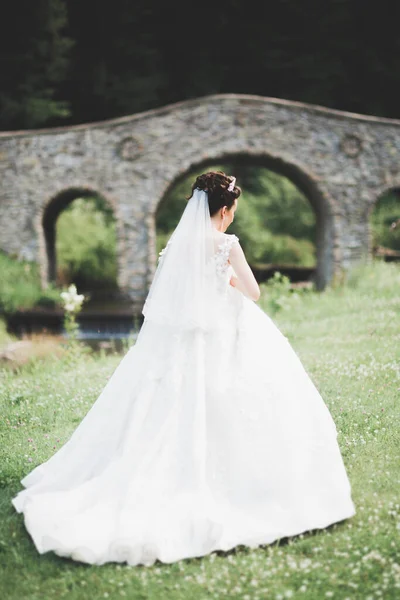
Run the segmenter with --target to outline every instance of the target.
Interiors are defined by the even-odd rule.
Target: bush
[[[79,198],[75,200],[62,212],[57,221],[56,232],[57,276],[58,282],[66,285],[74,282],[81,289],[115,289],[117,284],[116,229],[115,219],[112,212],[99,197],[94,198]]]
[[[13,313],[20,309],[29,309],[35,306],[48,306],[53,307],[59,304],[59,292],[54,286],[49,285],[47,289],[41,289],[40,278],[37,264],[26,261],[20,261],[10,257],[0,251],[0,269],[1,275],[0,298],[0,312],[7,313]]]
[[[295,289],[293,288],[289,278],[278,271],[268,280],[260,286],[263,298],[263,306],[268,313],[273,315],[282,310],[290,308],[293,304],[293,302],[297,302],[301,296],[310,291],[309,288],[301,288]]]
[[[379,199],[371,215],[371,223],[374,247],[380,246],[394,250],[400,250],[400,223],[398,222],[400,218],[400,200],[399,195],[392,192],[384,195]]]

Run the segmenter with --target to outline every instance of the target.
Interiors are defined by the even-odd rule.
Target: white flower
[[[75,285],[71,284],[68,288],[68,292],[62,292],[60,295],[63,301],[64,305],[64,310],[68,312],[76,312],[80,309],[83,302],[85,298],[85,296],[81,294],[77,294],[77,290]]]

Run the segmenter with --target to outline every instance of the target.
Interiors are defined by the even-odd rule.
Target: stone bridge
[[[0,133],[0,248],[11,255],[40,263],[43,285],[55,277],[55,223],[60,212],[75,198],[96,193],[102,196],[113,208],[117,224],[118,275],[120,288],[129,295],[136,310],[140,311],[156,268],[155,217],[158,206],[169,188],[194,167],[206,168],[210,164],[233,159],[258,164],[286,176],[305,193],[316,214],[317,224],[317,285],[321,289],[360,260],[365,260],[371,253],[369,214],[379,196],[387,190],[400,187],[400,121],[337,111],[307,104],[257,96],[226,94],[189,100],[139,114],[102,122],[62,128]]]

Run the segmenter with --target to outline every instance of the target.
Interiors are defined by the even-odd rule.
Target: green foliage
[[[67,74],[70,52],[73,42],[65,33],[67,22],[67,10],[63,0],[42,0],[38,2],[23,2],[24,6],[20,7],[20,2],[12,3],[8,6],[7,13],[2,20],[3,29],[0,33],[0,64],[4,65],[2,72],[7,73],[2,82],[2,90],[0,94],[0,127],[4,129],[21,128],[33,128],[41,126],[54,119],[64,119],[70,115],[69,103],[65,96],[60,98],[57,93]],[[14,25],[8,25],[6,16]],[[17,22],[18,36],[15,28]]]
[[[113,289],[117,287],[116,227],[116,225],[112,211],[100,197],[94,198],[83,198],[73,201],[59,216],[56,226],[56,250],[58,270],[58,280],[65,284],[73,282],[81,289],[87,290],[100,288]]]
[[[96,20],[88,4],[69,2],[70,32],[77,43],[69,81],[75,122],[104,118],[146,110],[170,103],[217,93],[247,93],[314,103],[352,111],[398,117],[398,105],[394,94],[382,94],[382,90],[397,89],[400,81],[399,68],[400,45],[396,24],[389,11],[377,11],[373,4],[363,7],[361,28],[359,6],[347,0],[328,0],[318,5],[312,0],[297,1],[276,0],[272,10],[259,11],[242,2],[223,3],[213,3],[212,18],[207,20],[207,43],[200,48],[193,40],[193,16],[189,9],[177,4],[164,3],[150,4],[144,0],[131,4],[118,0],[113,11],[98,5]],[[251,44],[235,43],[227,46],[226,31],[236,31],[239,40],[251,40]],[[377,29],[385,32],[385,44],[371,44],[370,40],[375,38]],[[359,77],[362,71],[368,72],[368,77]]]
[[[58,263],[58,283],[64,285],[73,282],[80,288],[93,289],[115,289],[117,285],[115,222],[112,210],[99,197],[86,199],[78,199],[62,212],[57,222],[56,248]],[[60,291],[56,285],[50,284],[43,290],[40,283],[39,266],[33,262],[21,261],[0,252],[0,312],[11,313],[21,309],[28,309],[37,306],[55,307],[60,305]]]
[[[275,0],[274,10],[256,11],[243,2],[219,3],[212,5],[212,19],[207,20],[207,43],[200,48],[193,40],[193,16],[188,7],[172,3],[115,0],[112,11],[107,4],[98,3],[94,12],[92,3],[55,0],[20,0],[10,3],[0,22],[0,61],[2,76],[0,99],[0,127],[8,129],[57,124],[65,120],[70,111],[69,123],[78,123],[115,117],[162,106],[170,103],[217,93],[253,94],[319,104],[338,109],[398,118],[398,105],[396,94],[381,91],[398,89],[400,81],[399,57],[400,45],[396,19],[389,10],[377,10],[373,3],[363,6],[361,28],[359,5],[347,0],[328,0],[317,5],[313,0],[297,1]],[[240,40],[252,40],[247,44],[228,44],[222,32],[237,31]],[[384,44],[371,44],[377,30],[385,32]],[[368,72],[368,77],[359,77],[362,72]]]
[[[79,340],[79,324],[76,319],[76,313],[65,311],[63,320],[64,328],[67,338],[65,345],[66,351],[63,359],[68,366],[78,365],[86,355],[90,355],[92,352],[91,348],[83,342]]]
[[[265,283],[261,285],[260,290],[262,290],[263,300],[263,306],[268,314],[274,315],[283,309],[293,308],[294,303],[296,303],[301,295],[309,292],[309,288],[293,288],[289,278],[278,271],[276,271],[272,277]]]
[[[400,250],[400,192],[389,192],[381,197],[374,208],[371,215],[371,223],[373,238],[373,247],[380,246],[395,250]]]
[[[38,266],[36,263],[25,261],[20,261],[5,254],[0,251],[0,271],[1,275],[0,284],[0,312],[7,313],[12,313],[20,309],[29,309],[35,306],[48,306],[55,307],[59,302],[59,292],[53,285],[49,285],[46,290],[41,288]]]
[[[299,265],[312,268],[316,263],[315,238],[316,232],[315,215],[306,197],[290,180],[262,167],[251,167],[233,164],[207,166],[207,170],[220,170],[237,175],[242,192],[234,220],[227,233],[235,233],[239,238],[249,263],[263,263]],[[191,172],[167,193],[159,207],[157,215],[157,248],[158,252],[163,248],[179,219],[195,178],[205,170],[197,170]]]
[[[268,314],[277,315],[284,319],[289,317],[297,323],[296,314],[301,315],[305,307],[316,309],[318,312],[330,310],[333,318],[345,303],[347,311],[356,306],[358,310],[366,311],[371,306],[387,305],[391,302],[394,307],[399,305],[398,294],[400,287],[400,267],[395,263],[387,263],[377,260],[366,263],[362,263],[352,268],[345,276],[340,284],[328,286],[324,292],[318,292],[312,287],[298,287],[291,285],[287,278],[279,273],[269,280],[260,285],[261,293],[259,304]],[[397,315],[394,311],[389,318],[389,312],[386,313],[388,331],[390,327],[389,319],[395,319]]]
[[[378,260],[374,260],[367,264],[361,264],[351,269],[346,276],[344,284],[339,290],[343,290],[343,286],[348,290],[353,290],[358,293],[361,297],[371,296],[379,298],[394,296],[396,289],[400,290],[400,266],[395,263],[382,263]]]

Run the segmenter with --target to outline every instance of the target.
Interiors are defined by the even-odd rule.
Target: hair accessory
[[[234,190],[236,179],[237,178],[233,177],[232,176],[231,181],[227,189],[228,191],[232,192]]]

